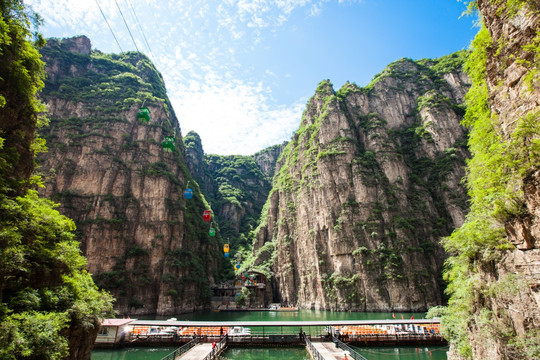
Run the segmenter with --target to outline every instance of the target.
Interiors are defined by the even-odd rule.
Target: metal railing
[[[346,344],[335,337],[333,337],[333,341],[336,345],[336,347],[338,347],[345,351],[349,352],[350,357],[351,357],[355,360],[368,360],[360,354],[355,350]]]
[[[188,343],[177,349],[160,360],[174,360],[179,356],[187,352],[199,342],[196,338],[194,339]]]
[[[306,336],[304,337],[306,345],[306,346],[312,357],[312,359],[317,360],[324,360],[324,358],[319,352],[313,345],[309,338]]]
[[[212,349],[211,353],[206,356],[203,360],[212,360],[216,358],[224,349],[227,345],[227,337],[224,337],[220,342],[216,344],[216,346]]]

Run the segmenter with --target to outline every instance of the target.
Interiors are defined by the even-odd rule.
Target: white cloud
[[[315,11],[320,12],[324,3],[330,1],[356,1],[351,0],[196,0],[129,0],[136,12],[150,44],[156,66],[164,77],[168,91],[184,135],[190,130],[198,132],[202,139],[206,153],[231,154],[251,154],[268,146],[288,140],[290,136],[298,127],[305,101],[297,100],[290,104],[280,104],[275,102],[268,84],[257,83],[250,79],[252,68],[240,65],[238,60],[256,46],[269,32],[285,25],[293,12],[300,10],[309,14]],[[70,36],[84,34],[90,38],[94,47],[106,52],[118,52],[118,47],[94,0],[26,0],[46,21],[45,30]],[[124,51],[134,50],[134,46],[118,11],[115,0],[98,0],[101,7]],[[148,51],[126,0],[117,0],[141,51]],[[268,70],[256,76],[276,81],[277,75]]]
[[[191,130],[196,131],[201,137],[205,153],[228,154],[239,154],[248,155],[274,144],[280,143],[289,139],[294,130],[298,128],[305,103],[300,101],[290,106],[281,105],[273,106],[269,105],[269,90],[264,88],[262,84],[250,84],[239,81],[227,81],[211,75],[212,81],[201,84],[191,83],[189,87],[184,88],[174,93],[171,97],[173,105],[179,117],[179,121],[184,135]]]

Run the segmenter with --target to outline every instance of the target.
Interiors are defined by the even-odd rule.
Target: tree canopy
[[[41,36],[33,31],[41,20],[19,0],[0,0],[0,346],[0,359],[62,359],[70,356],[70,342],[76,333],[80,336],[97,333],[101,317],[112,312],[112,296],[98,290],[86,269],[86,259],[80,254],[79,245],[74,236],[75,225],[72,221],[55,210],[55,203],[39,197],[36,189],[40,184],[40,178],[34,175],[34,154],[46,149],[44,141],[35,135],[36,128],[47,120],[39,114],[44,110],[35,94],[43,87],[44,67],[36,47],[44,44]]]

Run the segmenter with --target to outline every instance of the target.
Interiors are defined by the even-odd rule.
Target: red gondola
[[[203,215],[203,220],[208,222],[211,221],[212,217],[212,215],[211,210],[204,210]]]

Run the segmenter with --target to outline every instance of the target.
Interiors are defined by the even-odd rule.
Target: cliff
[[[305,109],[300,127],[282,153],[254,245],[253,267],[273,277],[275,300],[306,308],[365,311],[422,311],[443,301],[441,271],[445,255],[439,243],[441,238],[463,223],[467,209],[465,192],[459,181],[464,175],[464,162],[468,155],[466,148],[466,131],[460,124],[464,110],[462,102],[470,82],[461,69],[465,53],[461,52],[440,59],[415,61],[402,59],[390,65],[364,89],[348,82],[336,93],[329,81],[322,81]]]
[[[188,166],[211,204],[218,222],[221,236],[231,244],[231,255],[235,256],[238,251],[239,259],[245,258],[251,247],[250,234],[258,223],[262,208],[266,200],[271,187],[271,181],[277,160],[280,155],[284,145],[276,145],[263,150],[251,156],[205,154],[198,134],[191,132],[184,137]]]
[[[222,257],[219,237],[209,237],[208,224],[203,222],[202,213],[207,206],[185,164],[183,143],[177,119],[168,100],[162,77],[144,55],[132,52],[110,55],[92,50],[86,36],[63,40],[51,39],[42,51],[48,75],[42,97],[47,106],[51,123],[40,132],[47,140],[49,152],[40,157],[41,171],[48,176],[43,194],[60,203],[60,211],[75,220],[81,240],[81,249],[88,259],[88,268],[99,286],[110,291],[117,299],[115,308],[122,314],[169,314],[201,309],[210,303],[210,286],[220,277]],[[195,192],[193,199],[185,200],[183,192],[189,180]],[[142,104],[150,110],[149,120],[137,116]]]
[[[446,275],[452,297],[444,318],[444,335],[452,342],[452,359],[464,358],[485,359],[540,359],[540,325],[540,251],[538,247],[540,236],[540,115],[539,110],[540,88],[539,62],[540,58],[540,7],[537,1],[479,1],[474,3],[479,8],[484,25],[473,42],[473,52],[467,63],[467,70],[473,80],[473,85],[467,96],[468,108],[464,123],[472,129],[469,144],[473,156],[468,165],[467,183],[471,200],[471,211],[465,224],[445,241],[445,246],[452,254]]]

